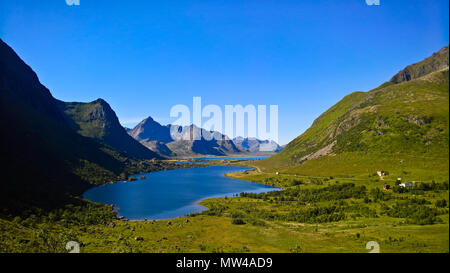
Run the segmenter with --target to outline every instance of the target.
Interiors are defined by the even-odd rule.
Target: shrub
[[[437,200],[435,204],[435,206],[439,208],[443,208],[447,207],[447,201],[444,199],[440,200]]]
[[[242,225],[246,224],[245,221],[239,218],[238,219],[234,219],[232,220],[232,224],[237,225]]]

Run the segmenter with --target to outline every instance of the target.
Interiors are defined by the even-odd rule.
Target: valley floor
[[[449,200],[448,181],[425,184],[420,190],[406,191],[396,188],[386,191],[381,190],[384,182],[367,179],[308,178],[290,175],[262,173],[256,170],[245,173],[232,173],[227,176],[282,187],[286,190],[264,194],[243,194],[239,197],[207,199],[200,203],[210,209],[200,214],[169,220],[131,222],[116,220],[111,207],[87,202],[80,206],[72,206],[47,214],[36,213],[25,219],[2,217],[0,221],[0,252],[67,252],[64,248],[66,241],[76,241],[81,243],[81,253],[102,252],[197,252],[275,252],[366,253],[366,242],[375,241],[379,244],[381,252],[428,252],[449,253]]]
[[[88,231],[94,234],[102,235],[100,240],[95,236],[87,234],[79,238],[85,245],[82,252],[220,252],[348,252],[356,252],[360,253],[369,252],[365,248],[367,242],[374,241],[379,243],[382,252],[448,252],[449,240],[449,233],[448,224],[440,224],[424,226],[412,225],[405,225],[398,221],[384,218],[361,221],[348,221],[316,225],[282,222],[269,222],[266,226],[240,225],[233,225],[229,217],[205,216],[173,220],[171,225],[167,227],[167,221],[124,223],[120,223],[114,228],[95,227]],[[135,241],[136,236],[142,237],[144,241]],[[185,223],[185,219],[189,219],[189,223]]]

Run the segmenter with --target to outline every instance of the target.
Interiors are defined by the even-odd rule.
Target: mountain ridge
[[[437,71],[444,68],[449,66],[449,46],[447,45],[438,51],[434,53],[430,56],[419,62],[409,65],[393,76],[389,82],[395,84],[419,78],[428,74],[434,71]]]
[[[29,209],[36,206],[40,208],[51,208],[73,200],[72,197],[82,194],[89,187],[118,179],[120,175],[126,173],[132,168],[137,169],[141,166],[121,153],[91,138],[78,134],[73,127],[74,123],[70,119],[60,108],[62,102],[55,99],[47,88],[41,84],[37,75],[16,53],[10,46],[0,39],[0,126],[7,129],[0,134],[0,144],[1,164],[5,171],[0,182],[0,203],[2,208],[16,210]]]
[[[422,61],[407,67],[397,74],[388,82],[368,92],[354,92],[346,96],[318,117],[304,133],[286,145],[284,150],[270,158],[258,163],[263,168],[267,170],[282,169],[288,172],[309,174],[326,173],[319,170],[311,171],[320,163],[323,168],[327,169],[323,164],[331,164],[328,169],[336,169],[335,175],[355,172],[359,175],[371,173],[385,165],[389,168],[397,170],[397,174],[401,175],[401,169],[414,160],[424,157],[443,158],[448,156],[448,45],[436,53]],[[437,159],[439,168],[436,172],[444,174],[449,172],[442,167],[449,164]],[[426,173],[425,169],[418,168],[417,173]],[[381,161],[391,161],[391,167]],[[360,158],[359,164],[349,162],[356,162],[356,158]],[[393,163],[393,158],[399,158]],[[410,75],[404,77],[398,75]]]
[[[194,125],[185,126],[173,125],[162,125],[155,121],[151,116],[141,121],[141,122],[128,132],[132,137],[151,150],[160,154],[167,156],[176,156],[180,157],[202,155],[207,155],[222,156],[243,153],[277,152],[281,149],[279,145],[274,142],[259,140],[255,138],[239,138],[231,139],[227,136],[216,131],[209,131]],[[266,150],[260,151],[259,147],[273,148],[273,150]],[[174,135],[172,136],[171,129]]]
[[[252,153],[275,153],[279,152],[283,149],[279,144],[274,141],[265,140],[261,140],[256,138],[250,137],[245,138],[241,137],[237,137],[233,139],[234,144],[239,148],[245,151]]]
[[[91,138],[103,144],[107,145],[113,149],[118,151],[129,157],[145,159],[161,159],[162,157],[155,153],[147,149],[137,141],[131,137],[121,125],[114,111],[106,101],[102,99],[98,99],[90,103],[74,102],[59,102],[60,109],[65,113],[73,129],[83,136]]]

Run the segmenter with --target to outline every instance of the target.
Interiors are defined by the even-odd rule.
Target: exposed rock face
[[[170,150],[166,144],[158,141],[142,141],[141,143],[150,150],[162,155],[167,156],[175,156],[175,153],[174,153]]]
[[[281,150],[280,146],[272,141],[262,141],[257,139],[239,138],[231,141],[227,136],[215,131],[209,131],[198,127],[194,125],[187,126],[169,125],[163,126],[150,117],[145,119],[127,133],[151,150],[165,156],[181,156],[204,155],[210,155],[221,156],[240,153],[277,152]]]
[[[178,156],[201,155],[208,155],[223,156],[229,154],[239,153],[240,151],[228,137],[218,132],[205,130],[194,125],[189,126],[172,126],[172,136],[175,140],[167,144],[170,150]]]
[[[144,142],[157,141],[163,143],[168,143],[173,141],[170,132],[170,125],[166,126],[162,126],[162,125],[155,121],[150,116],[142,121],[136,126],[128,132],[132,137],[138,141],[146,141]]]
[[[328,155],[330,155],[333,147],[336,143],[337,142],[333,142],[328,145],[320,149],[315,152],[310,154],[303,157],[302,157],[300,161],[311,160],[320,157]]]
[[[233,140],[234,144],[241,150],[246,152],[255,153],[269,153],[278,152],[282,150],[282,149],[276,142],[267,140],[261,140],[254,138],[245,138],[239,137],[234,139]]]
[[[429,57],[422,61],[408,66],[404,69],[392,77],[393,78],[389,81],[395,84],[419,78],[428,74],[432,72],[440,70],[449,66],[449,47],[445,46],[440,50]]]
[[[193,125],[187,126],[168,125],[163,126],[150,117],[145,119],[129,132],[130,135],[151,150],[160,154],[170,156],[208,155],[225,155],[229,153],[235,153],[239,151],[226,137],[217,132],[211,132],[197,127]]]

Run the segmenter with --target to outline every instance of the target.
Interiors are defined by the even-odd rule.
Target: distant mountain
[[[188,126],[167,125],[163,126],[149,117],[141,122],[134,128],[127,133],[137,140],[149,149],[162,155],[171,156],[181,156],[210,155],[221,156],[230,154],[234,154],[242,152],[236,146],[228,137],[217,132],[204,130],[194,125]],[[174,134],[172,138],[171,129]]]
[[[127,170],[127,165],[130,161],[124,154],[148,158],[155,154],[148,151],[138,143],[123,146],[120,151],[114,150],[116,139],[126,138],[128,143],[132,142],[123,129],[118,128],[112,110],[102,102],[84,105],[74,103],[66,105],[52,97],[48,89],[42,85],[33,70],[21,60],[13,50],[0,39],[0,128],[8,128],[0,133],[0,162],[3,171],[0,183],[0,205],[1,209],[12,208],[16,210],[28,209],[32,206],[51,207],[64,202],[72,195],[78,195],[93,184],[103,183],[108,179],[114,180],[123,172]],[[61,110],[63,105],[66,111]]]
[[[239,153],[241,152],[228,137],[218,132],[205,130],[194,125],[183,127],[179,126],[172,130],[184,133],[182,133],[175,138],[178,139],[167,144],[167,146],[178,156],[201,155],[208,155],[221,156]]]
[[[80,135],[94,139],[102,144],[106,145],[128,157],[144,159],[161,158],[159,154],[153,152],[146,148],[137,141],[131,137],[121,125],[115,113],[107,102],[101,99],[99,99],[90,103],[68,102],[59,102],[60,109],[69,117],[69,122],[74,130],[78,132]]]
[[[275,153],[280,151],[283,149],[276,142],[267,140],[260,140],[256,138],[248,138],[238,137],[234,139],[233,138],[233,143],[240,149],[243,151],[253,153]]]
[[[409,66],[398,73],[388,82],[369,92],[355,92],[347,96],[316,119],[308,130],[288,144],[283,151],[261,162],[261,168],[274,169],[284,168],[293,172],[312,175],[367,174],[382,168],[393,170],[394,175],[417,174],[428,175],[434,171],[441,174],[448,174],[449,138],[449,62],[448,45],[425,60]]]
[[[131,136],[136,140],[141,142],[145,142],[156,141],[163,143],[168,143],[173,141],[170,132],[170,125],[163,126],[159,123],[155,121],[150,116],[142,121],[127,133]]]

